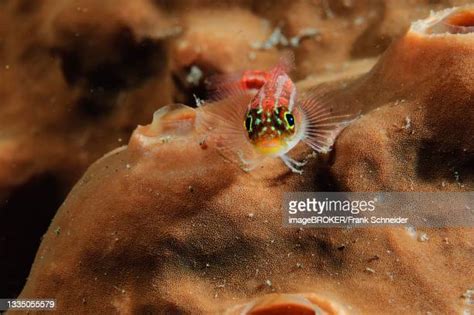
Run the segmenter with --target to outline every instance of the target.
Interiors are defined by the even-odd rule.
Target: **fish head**
[[[298,133],[298,127],[301,121],[301,116],[297,110],[290,111],[287,106],[283,106],[268,107],[264,109],[260,108],[249,108],[245,116],[244,126],[246,130],[248,139],[258,152],[267,155],[275,155],[286,152],[290,146],[293,146]]]

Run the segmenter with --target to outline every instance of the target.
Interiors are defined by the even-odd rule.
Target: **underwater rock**
[[[73,184],[90,164],[106,152],[128,141],[131,132],[138,123],[146,121],[156,108],[172,101],[173,87],[168,64],[166,41],[173,33],[174,24],[147,1],[21,1],[0,1],[0,4],[0,129],[0,253],[2,257],[0,261],[1,277],[0,296],[14,296],[19,293],[40,240],[54,213]]]
[[[237,306],[230,309],[225,312],[226,315],[238,314],[261,315],[265,315],[278,314],[282,315],[287,314],[298,314],[305,315],[319,314],[342,315],[347,314],[342,307],[325,298],[322,298],[314,294],[268,294],[249,303]]]
[[[473,7],[462,9],[442,11],[425,20],[415,22],[405,36],[393,44],[383,55],[371,72],[339,91],[340,101],[361,109],[368,113],[345,131],[337,141],[335,159],[331,172],[343,190],[358,191],[403,191],[472,190],[474,182],[474,30],[459,33],[458,29],[474,25]]]
[[[348,60],[376,57],[388,47],[392,41],[402,35],[407,30],[411,21],[422,18],[429,14],[430,10],[437,10],[445,8],[449,4],[438,1],[383,1],[324,0],[320,1],[295,1],[255,5],[256,11],[265,16],[277,26],[281,27],[283,33],[288,42],[288,47],[294,50],[297,62],[296,77],[302,79],[309,75],[314,76],[326,73],[338,72],[344,69]],[[456,1],[456,5],[467,4],[471,1]]]
[[[125,143],[137,123],[144,123],[156,108],[177,100],[193,104],[192,94],[196,89],[179,86],[184,76],[185,82],[193,66],[202,67],[203,74],[229,72],[249,67],[265,68],[275,63],[279,49],[291,49],[296,52],[297,64],[294,75],[301,78],[316,71],[320,73],[337,71],[336,63],[346,67],[345,61],[375,55],[367,52],[368,48],[378,46],[379,52],[408,25],[408,20],[445,4],[427,4],[423,1],[398,2],[382,1],[375,5],[370,1],[323,1],[316,3],[298,1],[288,4],[269,1],[240,1],[232,2],[200,1],[176,2],[143,0],[135,1],[102,1],[80,0],[42,1],[34,4],[24,0],[1,2],[0,48],[2,84],[0,88],[2,103],[0,110],[0,146],[9,148],[0,152],[0,195],[5,195],[35,176],[49,172],[61,177],[70,185],[92,161],[121,142]],[[388,27],[372,27],[372,20],[385,23]],[[364,31],[377,31],[377,35],[363,36]],[[385,45],[376,45],[379,37],[384,37]],[[352,54],[350,50],[359,50],[361,54]],[[74,157],[68,152],[76,152]]]
[[[172,43],[171,54],[172,69],[179,94],[174,98],[186,104],[194,104],[194,99],[188,94],[194,94],[201,99],[207,99],[206,91],[203,80],[214,74],[233,73],[246,69],[267,69],[277,63],[280,54],[275,47],[264,51],[258,51],[252,48],[252,43],[265,41],[270,35],[272,30],[265,20],[247,10],[236,7],[232,8],[187,10],[181,18],[181,22],[185,27],[185,32]],[[198,71],[197,76],[192,77],[194,71]]]
[[[152,124],[136,128],[127,147],[121,147],[93,164],[74,188],[59,210],[43,240],[21,299],[45,296],[57,299],[59,312],[70,310],[80,313],[161,313],[225,313],[269,314],[289,309],[310,315],[320,310],[330,314],[357,312],[368,314],[393,313],[460,313],[465,306],[462,294],[472,286],[472,268],[474,229],[431,229],[421,243],[403,228],[351,229],[284,229],[281,220],[281,198],[285,191],[346,190],[410,190],[412,181],[415,189],[437,191],[439,180],[446,179],[444,190],[467,190],[472,180],[472,131],[473,59],[471,34],[424,34],[415,23],[407,34],[390,48],[370,73],[333,92],[343,101],[357,100],[355,110],[363,110],[363,117],[343,131],[329,160],[311,159],[302,176],[291,173],[280,161],[270,161],[254,172],[246,173],[224,159],[200,133],[199,120],[200,110],[181,105],[167,106],[156,112]],[[448,181],[449,165],[455,165],[463,182]],[[394,183],[390,177],[401,176],[397,172],[410,174]],[[309,151],[300,146],[296,153],[303,156]],[[334,186],[327,185],[333,176]]]
[[[295,73],[299,77],[325,68],[331,80],[334,66],[346,59],[366,57],[382,51],[408,24],[407,19],[446,4],[428,4],[424,1],[383,1],[385,9],[376,8],[374,16],[368,8],[374,2],[350,1],[293,2],[297,9],[272,1],[240,1],[230,10],[228,1],[191,1],[181,3],[166,1],[43,1],[13,0],[0,2],[0,134],[0,269],[7,279],[0,288],[0,296],[12,296],[18,292],[26,275],[17,268],[27,268],[44,229],[68,189],[92,161],[116,146],[126,142],[135,124],[147,121],[155,109],[182,97],[183,92],[173,79],[194,64],[210,62],[215,72],[231,71],[243,65],[266,66],[276,55],[278,48],[296,49],[298,66]],[[142,311],[161,309],[214,310],[223,284],[226,274],[213,272],[209,278],[201,278],[202,270],[190,272],[191,265],[207,266],[204,262],[227,253],[227,260],[216,262],[223,267],[238,247],[255,242],[254,250],[262,256],[256,258],[245,252],[241,255],[257,268],[237,277],[231,288],[225,288],[222,309],[250,303],[253,298],[272,291],[329,293],[329,300],[352,303],[363,310],[379,311],[379,305],[369,298],[356,295],[360,288],[389,303],[399,303],[398,311],[405,312],[403,303],[413,305],[416,298],[429,298],[418,308],[427,311],[429,301],[448,312],[466,289],[461,274],[466,264],[459,263],[461,251],[469,252],[469,234],[450,231],[430,238],[429,245],[448,237],[454,242],[441,246],[413,246],[402,234],[392,242],[396,252],[389,262],[399,257],[407,270],[414,270],[412,259],[418,259],[421,251],[426,251],[426,266],[432,266],[431,255],[439,258],[439,270],[454,270],[454,282],[446,289],[432,293],[438,284],[426,280],[436,275],[428,270],[416,270],[422,279],[411,280],[413,273],[400,268],[394,276],[388,263],[383,266],[397,281],[400,274],[403,282],[388,287],[396,291],[405,291],[410,285],[420,285],[420,291],[397,292],[394,301],[382,282],[370,290],[364,265],[357,261],[369,250],[361,245],[350,247],[350,256],[338,250],[346,241],[363,242],[377,237],[385,242],[392,237],[385,232],[345,234],[337,231],[327,234],[320,231],[304,238],[317,258],[302,254],[289,260],[281,253],[302,245],[281,235],[279,221],[265,228],[266,235],[246,234],[248,229],[261,229],[260,222],[250,223],[246,220],[279,217],[278,210],[254,208],[255,203],[278,207],[279,198],[269,199],[288,190],[372,189],[383,185],[401,187],[379,173],[383,180],[373,184],[357,179],[363,169],[360,164],[364,156],[351,147],[358,136],[344,136],[357,128],[365,138],[368,131],[357,122],[340,137],[341,149],[355,155],[355,167],[337,152],[334,176],[329,175],[322,161],[314,160],[305,168],[305,178],[291,176],[279,161],[269,162],[257,175],[267,179],[263,183],[243,174],[211,153],[193,161],[196,169],[175,181],[172,176],[186,173],[191,159],[213,149],[200,139],[186,139],[187,127],[180,131],[181,146],[175,147],[168,133],[158,138],[148,131],[152,136],[145,138],[137,131],[128,151],[116,153],[126,159],[114,162],[114,154],[98,163],[105,168],[111,167],[102,183],[95,167],[85,178],[92,176],[98,192],[91,195],[89,217],[76,218],[71,209],[82,210],[82,205],[63,206],[57,219],[72,224],[74,237],[85,240],[77,243],[68,238],[56,247],[55,238],[68,237],[71,230],[52,224],[42,248],[54,249],[58,256],[38,255],[27,293],[43,292],[49,298],[48,286],[66,305],[75,305],[98,311],[100,298],[114,296],[115,309],[133,308]],[[430,163],[448,162],[448,170],[434,169],[437,178],[433,184],[414,178],[415,186],[430,189],[440,182],[442,189],[465,189],[472,178],[471,157],[462,144],[443,144],[448,153],[434,154],[430,146],[418,156],[428,160],[420,163],[423,176],[430,173]],[[184,207],[178,200],[196,190],[191,181],[202,176],[203,187],[212,179],[213,184],[201,198],[209,198],[209,217],[218,216],[210,231],[204,231],[207,218],[190,216],[205,206],[190,196],[182,218],[171,233],[162,230],[170,227],[148,223],[162,210],[139,212],[113,212],[123,205],[109,201],[116,196],[135,211],[141,208],[165,208],[164,220]],[[398,90],[383,89],[391,82],[377,83],[375,74],[371,79],[373,102],[355,85],[338,93],[347,106],[367,112],[368,125],[377,128],[374,108],[384,105]],[[436,105],[449,119],[433,110],[427,120],[430,124],[442,122],[434,132],[440,134],[444,127],[466,144],[469,135],[451,121],[453,114],[440,104]],[[120,172],[115,183],[111,178],[114,163],[128,171],[129,160],[157,170],[127,180],[128,172]],[[225,217],[230,206],[245,219],[232,221],[229,232],[249,236],[233,244],[220,227],[230,225]],[[158,180],[163,194],[173,192],[174,203],[140,194],[148,184]],[[120,246],[114,247],[99,229],[109,224],[128,235]],[[156,142],[171,145],[171,151],[163,154],[163,161],[142,158]],[[242,30],[250,42],[248,47],[228,23],[211,28],[205,22],[222,23],[221,15],[230,21],[246,23]],[[311,272],[285,277],[289,270],[284,263],[302,267],[299,257],[310,261]],[[213,48],[219,41],[233,48],[193,55],[191,48],[210,43]],[[280,34],[277,47],[266,50],[252,48],[255,43],[274,43],[279,24],[288,41],[288,47]],[[403,110],[395,123],[411,128],[415,122]],[[111,281],[101,268],[117,270],[122,278]],[[339,290],[337,282],[348,276],[356,268],[347,288]],[[165,236],[164,244],[149,244],[153,233]],[[232,261],[227,269],[238,275],[245,268]],[[262,291],[240,288],[256,280]],[[174,113],[192,117],[196,112],[181,108]],[[108,185],[115,189],[109,199],[101,201]],[[180,291],[159,282],[163,279],[183,287]],[[53,276],[49,279],[37,278],[44,267]],[[259,250],[280,240],[279,247],[273,251]],[[456,33],[470,32],[459,25],[447,28]],[[465,117],[473,111],[465,110],[466,115],[456,114],[465,128]],[[248,206],[237,207],[240,200],[250,197]],[[122,292],[122,283],[139,293]],[[450,83],[458,73],[445,71]],[[169,55],[169,47],[179,53],[179,59]],[[204,173],[201,166],[211,163],[211,169]],[[71,286],[71,291],[56,294],[64,289],[63,285]],[[85,268],[78,268],[89,258],[92,262]],[[189,40],[191,46],[180,46],[181,40]],[[151,225],[140,232],[141,221]],[[301,147],[297,150],[300,157],[308,153]],[[198,141],[200,150],[188,152]],[[298,48],[290,46],[294,38],[298,39]],[[173,271],[183,274],[174,282]],[[238,194],[239,184],[249,188]],[[215,242],[202,245],[202,241],[215,238]],[[274,267],[268,265],[279,259],[283,261]],[[462,146],[460,158],[449,153],[459,151]],[[201,291],[206,291],[206,299],[200,300]],[[440,272],[439,281],[449,283]],[[106,208],[104,215],[98,213],[104,204]],[[73,289],[82,294],[78,301]],[[138,138],[149,146],[138,145]],[[222,37],[210,35],[218,30]],[[385,167],[390,159],[380,160]],[[77,187],[71,199],[82,189]],[[193,233],[196,221],[200,229]],[[424,134],[431,141],[437,137]],[[132,233],[139,233],[137,243]],[[138,190],[129,195],[130,187]],[[444,134],[442,141],[451,141]],[[146,282],[140,291],[141,279]],[[226,186],[233,187],[228,195]],[[189,229],[178,233],[180,227]],[[344,172],[344,163],[350,171]]]
[[[71,180],[76,180],[80,172],[94,160],[119,144],[118,138],[125,142],[136,124],[146,120],[157,107],[171,101],[172,89],[167,67],[165,41],[174,25],[147,1],[126,2],[106,1],[100,2],[82,0],[56,2],[56,9],[52,11],[53,1],[43,1],[35,5],[29,5],[24,1],[10,1],[2,5],[2,16],[6,22],[2,28],[2,46],[9,48],[2,51],[2,73],[0,118],[1,132],[0,145],[9,149],[0,151],[0,175],[0,190],[5,191],[26,182],[32,176],[50,171]]]

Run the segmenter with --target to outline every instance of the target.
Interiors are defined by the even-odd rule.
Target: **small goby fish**
[[[311,91],[302,97],[298,97],[296,86],[287,73],[292,63],[291,58],[284,57],[277,66],[267,72],[251,70],[238,75],[232,75],[228,78],[221,77],[215,89],[214,100],[221,100],[219,106],[213,106],[203,107],[204,113],[209,114],[205,120],[205,124],[217,141],[223,155],[235,161],[239,162],[244,170],[250,171],[264,159],[269,157],[280,158],[293,172],[302,173],[301,168],[307,163],[296,161],[286,154],[302,140],[316,152],[329,152],[338,133],[353,120],[349,115],[334,115],[331,109],[331,102],[316,89]]]

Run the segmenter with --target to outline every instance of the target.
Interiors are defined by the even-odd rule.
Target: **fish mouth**
[[[284,142],[281,139],[275,138],[271,139],[265,139],[258,141],[255,145],[257,149],[260,153],[269,155],[271,154],[275,154],[281,151],[285,146]]]

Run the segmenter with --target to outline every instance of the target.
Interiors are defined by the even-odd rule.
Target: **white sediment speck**
[[[187,82],[193,85],[198,85],[203,75],[203,74],[202,70],[198,67],[194,65],[190,68],[189,74],[187,75],[186,80]]]
[[[331,9],[329,5],[329,1],[327,0],[323,0],[321,3],[322,6],[324,11],[327,18],[334,18],[334,14]]]
[[[366,272],[371,273],[375,273],[375,270],[369,267],[366,267],[365,270]]]
[[[429,239],[428,235],[425,233],[419,233],[418,236],[418,241],[423,242],[428,241]]]
[[[470,305],[474,305],[474,287],[467,289],[462,295],[461,297],[464,299],[465,299],[465,304]]]
[[[272,286],[272,284],[271,280],[267,279],[266,281],[265,279],[265,284],[270,287]]]
[[[131,168],[130,164],[126,164],[126,168],[129,169]]]
[[[405,229],[407,232],[412,238],[417,240],[421,242],[425,242],[429,240],[427,233],[423,232],[418,232],[415,227],[411,226],[407,226],[409,227],[405,227]]]
[[[308,38],[314,37],[320,35],[320,31],[318,29],[310,27],[302,29],[297,35],[292,37],[289,39],[284,35],[280,26],[277,26],[273,31],[269,38],[264,41],[256,41],[250,44],[251,48],[258,50],[267,50],[278,46],[282,47],[286,47],[290,46],[294,47],[298,47],[300,43],[303,39]],[[249,59],[252,60],[254,59],[255,55],[249,55]]]
[[[200,99],[199,97],[194,94],[193,95],[195,102],[196,106],[199,107],[203,105],[205,103],[204,100]]]
[[[405,119],[405,123],[403,127],[402,128],[406,130],[410,129],[411,127],[411,120],[409,116],[406,116]]]
[[[318,29],[314,28],[306,28],[302,30],[301,30],[298,35],[294,36],[291,38],[290,39],[290,43],[292,47],[298,47],[300,43],[303,39],[308,38],[314,37],[320,35],[320,31]]]
[[[400,105],[400,104],[405,102],[405,99],[400,99],[395,101],[395,105]]]
[[[410,226],[406,226],[408,227],[405,227],[406,232],[413,238],[416,238],[417,234],[417,232],[415,228],[416,227]]]
[[[282,32],[281,27],[277,26],[267,40],[262,42],[260,41],[253,42],[251,45],[251,48],[259,50],[266,50],[270,49],[279,45],[284,46],[288,46],[288,39],[284,36]]]
[[[458,171],[454,171],[454,177],[457,183],[458,182],[460,181],[460,176]]]

